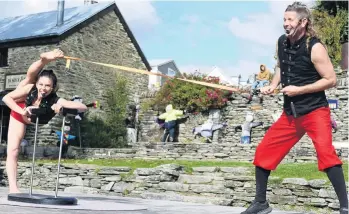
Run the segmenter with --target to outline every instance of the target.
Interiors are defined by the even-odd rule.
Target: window
[[[169,68],[168,69],[167,75],[173,77],[177,74],[176,73],[173,69]]]
[[[0,67],[7,67],[8,65],[8,48],[0,48]]]

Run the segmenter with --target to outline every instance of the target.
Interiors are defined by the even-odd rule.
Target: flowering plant
[[[151,106],[156,106],[161,109],[168,104],[172,104],[178,109],[184,109],[190,112],[199,112],[208,110],[214,108],[221,108],[225,106],[231,96],[232,92],[200,85],[175,79],[168,79],[161,88],[158,92],[155,97],[151,102]],[[202,81],[210,83],[219,84],[219,78],[215,77],[207,77],[206,75],[199,73],[192,74],[184,74],[183,76],[187,79]]]

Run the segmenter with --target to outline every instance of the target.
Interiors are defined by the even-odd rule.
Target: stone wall
[[[39,58],[40,53],[52,50],[55,48],[60,48],[69,56],[78,57],[94,61],[126,66],[142,69],[146,68],[123,26],[113,10],[112,11],[94,21],[66,38],[57,45],[52,45],[10,48],[8,57],[9,63],[9,68],[0,68],[0,90],[3,90],[5,74],[12,73],[25,73],[30,65]],[[59,60],[49,64],[46,68],[55,70],[58,77],[59,87],[58,95],[64,98],[71,99],[73,95],[78,95],[82,96],[85,102],[91,102],[95,100],[99,100],[102,106],[106,106],[104,91],[110,87],[114,80],[114,73],[123,71],[117,71],[113,69],[84,62],[72,61],[71,66],[71,74],[68,75],[63,72],[65,68],[65,60]],[[132,98],[137,98],[141,92],[147,89],[148,77],[144,75],[132,74],[124,72],[121,74],[128,77],[130,90],[132,93]],[[49,143],[56,142],[56,136],[51,133],[51,130],[60,130],[61,118],[56,117],[47,125],[39,128],[39,143]],[[29,126],[25,139],[29,141],[33,140],[33,126]]]
[[[173,164],[163,165],[153,168],[140,168],[133,170],[128,167],[108,167],[89,165],[73,165],[63,164],[59,181],[59,190],[74,193],[96,193],[110,195],[115,195],[129,197],[138,197],[148,199],[162,199],[188,202],[214,204],[228,206],[244,206],[250,203],[254,199],[255,189],[254,175],[249,167],[196,167],[189,171],[181,166]],[[275,177],[271,177],[269,181],[269,186],[267,194],[267,198],[273,207],[278,207],[283,209],[302,210],[306,210],[319,208],[316,213],[328,213],[339,208],[339,204],[335,193],[325,180],[306,180],[302,178],[288,178],[282,179]],[[57,168],[56,164],[39,164],[35,168],[35,174],[33,182],[33,190],[38,189],[54,191],[55,187]],[[20,163],[18,173],[18,182],[21,188],[27,188],[30,180],[31,168],[31,163]],[[2,177],[1,185],[8,186],[7,182],[6,173]]]
[[[209,115],[198,114],[190,116],[186,123],[180,125],[180,131],[179,140],[183,145],[177,144],[168,147],[170,152],[164,153],[159,149],[153,149],[157,147],[156,142],[160,141],[163,132],[155,122],[157,111],[150,110],[143,113],[143,118],[141,126],[140,138],[142,142],[152,142],[154,145],[142,150],[142,154],[147,154],[147,157],[154,157],[158,155],[159,158],[169,157],[170,158],[194,158],[201,159],[205,158],[212,159],[216,158],[221,159],[236,159],[251,160],[256,147],[263,137],[265,133],[274,121],[271,115],[275,112],[280,112],[283,104],[283,98],[282,94],[278,94],[270,96],[263,96],[264,100],[262,104],[259,104],[259,98],[255,96],[251,103],[247,104],[246,94],[233,94],[232,99],[225,108],[221,109],[221,121],[229,123],[226,128],[216,132],[218,142],[213,141],[212,145],[207,145],[202,138],[194,138],[192,131],[194,127],[197,127],[208,119]],[[348,142],[348,102],[347,73],[337,74],[337,87],[326,91],[327,99],[337,99],[339,103],[338,109],[333,109],[331,113],[338,126],[337,132],[333,134],[333,142]],[[298,162],[316,159],[316,154],[311,140],[306,134],[301,140],[291,151],[290,154],[286,157],[286,161],[294,161]],[[235,126],[243,124],[247,112],[254,112],[255,122],[263,122],[264,125],[252,129],[252,141],[251,145],[239,145],[241,131],[235,131]],[[348,149],[337,149],[338,154],[341,158],[345,158],[348,153]]]
[[[221,110],[221,121],[225,121],[228,123],[228,127],[220,132],[219,135],[220,142],[235,143],[239,140],[241,132],[235,132],[235,126],[240,125],[244,122],[247,112],[254,112],[255,121],[264,122],[264,126],[255,128],[252,129],[252,143],[259,143],[266,130],[270,127],[273,122],[272,114],[275,112],[279,112],[282,110],[283,100],[282,94],[278,94],[269,96],[263,96],[264,100],[262,104],[259,104],[259,98],[255,96],[250,104],[247,104],[247,94],[241,93],[233,93],[231,102],[228,102],[226,107]],[[326,93],[328,99],[336,99],[339,103],[338,109],[332,110],[331,114],[336,121],[338,126],[338,131],[333,134],[333,141],[348,141],[348,83],[347,73],[337,74],[337,87],[327,90]],[[151,110],[141,113],[142,117],[140,135],[140,141],[145,142],[159,142],[161,138],[162,133],[155,121],[158,111]],[[186,123],[180,125],[180,133],[179,138],[180,142],[201,142],[199,139],[195,140],[191,130],[196,127],[204,123],[208,119],[209,115],[198,114],[190,116]],[[309,138],[305,135],[302,140],[304,142],[309,142]]]
[[[220,138],[222,142],[233,142],[239,140],[241,132],[235,132],[234,127],[243,123],[245,119],[246,112],[250,111],[254,113],[256,122],[264,122],[264,126],[258,127],[252,129],[252,142],[259,143],[264,135],[266,130],[273,124],[272,114],[282,109],[283,102],[283,98],[281,94],[271,97],[265,96],[264,101],[260,109],[256,110],[250,110],[254,104],[245,104],[245,101],[242,95],[235,95],[234,99],[222,112],[223,116],[223,120],[227,121],[230,126],[223,130]],[[332,116],[336,120],[338,127],[337,133],[333,133],[333,141],[340,142],[344,141],[348,141],[348,90],[346,86],[341,86],[334,89],[332,89],[327,92],[327,99],[335,99],[339,100],[339,108],[331,111]],[[306,135],[302,138],[301,142],[311,142],[310,138]]]
[[[163,146],[161,143],[140,143],[139,146],[131,149],[93,149],[83,148],[83,149],[71,147],[69,151],[69,157],[74,158],[130,158],[153,159],[184,160],[214,160],[235,161],[252,162],[257,144],[244,145],[239,143],[229,144],[226,143],[218,144],[188,143],[190,144],[176,143]],[[294,147],[283,161],[288,163],[295,162],[316,162],[316,155],[312,146],[308,144],[308,147],[304,146],[300,148]],[[337,148],[337,153],[342,160],[347,160],[348,154],[348,148]]]
[[[180,160],[194,160],[217,161],[252,162],[254,158],[255,151],[257,144],[244,145],[239,143],[231,144],[214,144],[192,143],[188,144],[180,143],[176,143],[163,146],[161,143],[140,143],[137,147],[129,148],[87,148],[69,147],[68,152],[63,154],[64,158],[81,159],[113,159],[117,158],[138,159],[147,159]],[[305,146],[293,148],[288,155],[284,158],[283,163],[290,163],[317,162],[316,155],[312,145],[308,145],[308,147]],[[36,148],[36,158],[40,159],[43,158],[50,159],[58,157],[59,147],[55,146],[40,146]],[[26,146],[20,148],[20,158],[32,158],[33,146]],[[337,148],[336,151],[341,160],[347,161],[348,157],[348,148]],[[6,155],[6,147],[0,147],[0,158],[4,158]]]

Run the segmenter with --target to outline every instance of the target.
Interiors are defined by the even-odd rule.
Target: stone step
[[[176,193],[172,192],[162,193],[145,192],[140,194],[140,197],[144,199],[168,200],[173,201],[190,202],[194,203],[209,204],[228,206],[232,205],[233,201],[233,199],[229,199],[220,197],[205,197],[197,196],[183,195]]]
[[[180,174],[178,178],[177,182],[183,184],[213,184],[211,185],[223,184],[224,186],[224,181],[230,180],[235,181],[252,181],[254,180],[254,176],[252,174],[248,173],[233,173],[235,172],[230,173],[214,172],[215,173],[199,174],[190,174],[192,175],[186,174]]]
[[[193,174],[197,174],[202,173],[202,174],[209,173],[214,173],[212,172],[221,173],[219,174],[225,173],[231,175],[249,175],[252,173],[251,168],[247,167],[193,167]]]
[[[178,179],[177,181],[180,183],[185,184],[209,184],[213,182],[213,181],[218,178],[213,177],[215,176],[198,175],[191,175],[181,174]]]

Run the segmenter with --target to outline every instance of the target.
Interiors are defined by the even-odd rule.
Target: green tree
[[[313,9],[324,12],[327,12],[329,15],[336,16],[339,11],[341,10],[348,11],[348,1],[322,1],[318,0],[316,3],[314,8]]]
[[[126,139],[127,132],[125,124],[126,112],[126,108],[130,101],[129,98],[129,92],[127,88],[127,79],[123,76],[119,74],[116,74],[115,79],[115,85],[105,92],[106,102],[106,106],[102,108],[106,110],[104,114],[91,111],[92,112],[87,113],[86,118],[83,122],[81,127],[83,135],[84,144],[90,147],[95,148],[109,148],[126,147],[127,144]]]
[[[342,12],[344,11],[346,15],[345,22],[340,31],[341,37],[341,38],[340,42],[343,43],[348,42],[348,1],[322,1],[318,0],[316,3],[315,7],[313,9],[318,10],[316,11],[326,12],[330,15],[333,16],[337,16],[337,14]]]
[[[336,16],[330,15],[327,11],[321,10],[313,10],[312,13],[314,20],[314,27],[323,43],[325,44],[333,64],[336,68],[339,64],[341,59],[341,45],[343,38],[343,34],[342,32],[347,23],[348,16],[348,12],[344,10],[339,10],[336,12]]]

